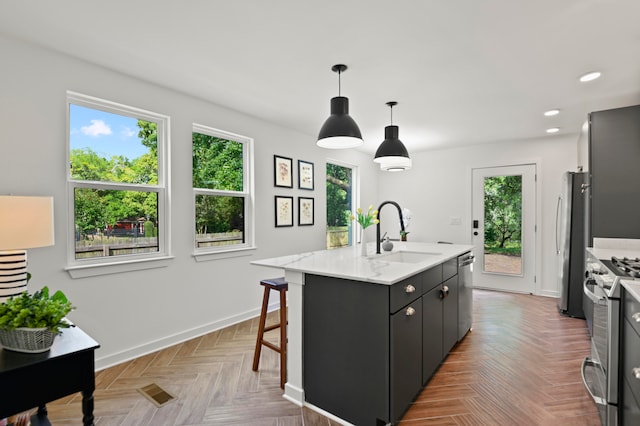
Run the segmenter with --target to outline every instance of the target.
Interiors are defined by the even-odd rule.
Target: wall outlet
[[[455,216],[451,216],[450,219],[450,224],[453,225],[461,225],[461,217]]]

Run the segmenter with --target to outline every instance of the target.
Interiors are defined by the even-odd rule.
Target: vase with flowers
[[[351,215],[350,218],[352,220],[356,220],[360,224],[361,228],[361,254],[366,257],[367,251],[367,240],[365,231],[369,226],[374,225],[379,223],[378,215],[378,211],[373,209],[373,205],[370,205],[366,213],[359,207],[356,212],[356,216]]]

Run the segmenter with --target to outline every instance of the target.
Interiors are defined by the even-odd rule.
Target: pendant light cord
[[[338,69],[339,85],[339,91],[338,96],[341,96],[341,71],[342,70]]]

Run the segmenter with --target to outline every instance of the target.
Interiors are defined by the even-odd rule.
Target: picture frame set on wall
[[[306,190],[314,190],[314,164],[303,160],[298,160],[298,188]]]
[[[310,226],[314,225],[314,198],[308,197],[298,197],[298,226]]]
[[[281,196],[275,195],[275,227],[291,227],[294,225],[293,218],[293,196]]]
[[[278,187],[293,188],[293,173],[292,169],[293,161],[291,158],[275,155],[274,156],[274,186]]]
[[[294,196],[274,195],[275,227],[294,227]],[[293,159],[291,158],[279,155],[274,155],[274,186],[282,188],[293,188]],[[313,191],[315,182],[314,173],[314,163],[303,160],[298,160],[298,189],[303,190]],[[315,208],[314,205],[314,198],[310,197],[298,197],[298,226],[310,226],[314,225]]]

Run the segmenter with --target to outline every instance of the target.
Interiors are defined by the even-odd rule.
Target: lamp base
[[[13,250],[9,251],[0,251],[0,303],[12,296],[17,296],[27,290],[27,261],[26,250]]]

